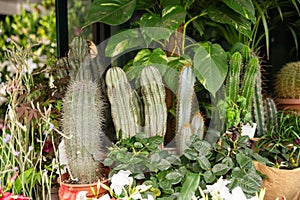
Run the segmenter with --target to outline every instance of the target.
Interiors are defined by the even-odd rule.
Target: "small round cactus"
[[[290,99],[300,99],[300,61],[298,62],[291,62],[284,65],[277,75],[276,77],[275,86],[275,90],[276,94],[279,98]]]

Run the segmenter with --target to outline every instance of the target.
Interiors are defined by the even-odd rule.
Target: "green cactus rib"
[[[200,139],[204,139],[204,120],[200,112],[199,111],[195,113],[192,119],[191,125],[192,129],[192,134],[196,134],[198,135]]]
[[[160,73],[155,67],[150,66],[143,68],[140,78],[142,97],[143,98],[144,106],[145,124],[144,131],[149,137],[157,135],[164,136],[166,131],[167,111],[165,99],[166,97],[165,90]]]
[[[242,66],[242,56],[239,52],[235,52],[232,56],[230,60],[229,71],[229,75],[227,79],[226,86],[226,96],[234,102],[236,102],[238,98],[239,92],[240,77],[240,73]]]
[[[277,121],[277,110],[276,105],[273,99],[271,98],[265,98],[264,100],[265,116],[266,114],[265,120],[268,127],[269,128],[273,127],[277,127],[278,122]]]
[[[181,130],[179,134],[175,137],[177,137],[176,145],[177,143],[177,150],[180,156],[181,155],[183,154],[185,149],[188,147],[188,143],[190,140],[191,135],[192,135],[191,125],[187,123],[183,125]]]
[[[66,93],[66,95],[63,101],[63,116],[62,125],[64,134],[68,136],[65,140],[65,145],[70,171],[73,177],[79,179],[80,182],[85,183],[89,183],[97,181],[97,177],[99,177],[100,170],[99,163],[101,159],[101,146],[102,148],[101,134],[103,134],[101,130],[102,119],[102,112],[103,104],[101,100],[100,93],[96,83],[91,81],[85,81],[75,81],[71,82]]]
[[[113,121],[115,126],[116,132],[122,131],[122,139],[128,138],[132,136],[141,131],[140,113],[140,107],[137,105],[139,101],[138,97],[134,91],[132,90],[125,73],[121,68],[117,67],[112,67],[107,71],[106,78],[107,92],[108,96],[111,106],[111,110]],[[116,138],[118,138],[118,133]]]
[[[176,113],[177,125],[176,129],[178,134],[180,134],[180,130],[181,130],[184,124],[190,123],[192,104],[193,104],[194,90],[195,76],[191,67],[187,66],[185,66],[181,71],[179,77],[179,82],[177,94],[177,111]]]
[[[249,63],[251,56],[251,52],[250,47],[245,45],[242,50],[243,63],[246,67],[247,63]]]
[[[284,65],[278,73],[276,77],[275,84],[275,90],[276,94],[279,98],[294,99],[299,99],[300,97],[300,63],[299,61],[297,62],[291,62]]]
[[[246,66],[242,84],[241,89],[241,95],[246,98],[246,108],[250,111],[251,111],[252,101],[252,97],[254,90],[254,85],[257,73],[259,67],[259,63],[258,59],[254,57],[255,58],[251,58],[247,66]]]
[[[256,77],[254,90],[253,101],[253,107],[254,119],[257,125],[257,133],[260,137],[262,135],[266,132],[265,119],[265,112],[263,104],[262,89],[261,77],[261,73],[259,69]]]

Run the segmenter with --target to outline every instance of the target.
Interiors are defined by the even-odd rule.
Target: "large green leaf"
[[[227,24],[231,25],[238,31],[249,38],[251,38],[251,21],[247,20],[244,16],[240,15],[227,7],[226,5],[221,5],[220,7],[216,8],[216,7],[212,5],[208,7],[208,14],[211,20],[223,24]]]
[[[197,158],[197,161],[200,167],[204,170],[210,170],[211,166],[211,165],[207,157],[203,156],[201,156]]]
[[[172,171],[168,173],[167,172],[166,179],[168,180],[172,183],[170,184],[174,184],[173,185],[178,183],[181,182],[183,175],[177,171]]]
[[[136,1],[136,9],[139,10],[145,10],[151,8],[155,5],[155,0],[140,0]]]
[[[88,12],[86,21],[84,25],[84,27],[85,27],[92,24],[96,22],[101,22],[105,23],[109,25],[118,25],[124,23],[130,19],[135,9],[136,4],[136,0],[94,0],[91,5]]]
[[[200,175],[195,173],[188,173],[181,189],[179,197],[179,200],[184,200],[191,199],[195,192],[198,187],[200,179]]]
[[[200,46],[195,50],[194,63],[194,72],[197,78],[208,91],[213,95],[216,93],[223,83],[225,79],[227,72],[228,68],[227,61],[227,57],[225,52],[220,45],[217,44],[205,43],[204,44]]]
[[[252,163],[252,159],[249,157],[244,155],[243,153],[239,152],[236,156],[236,160],[240,166],[242,170],[243,169],[246,169],[251,167]]]
[[[212,169],[212,171],[214,174],[214,175],[218,176],[225,175],[230,169],[227,165],[222,163],[217,163],[219,164],[214,165]]]
[[[225,4],[236,12],[240,14],[254,23],[255,23],[256,19],[255,14],[255,10],[251,0],[224,0],[224,2]]]
[[[111,37],[110,38],[108,42],[107,46],[105,50],[106,56],[111,57],[117,56],[118,55],[129,49],[140,46],[144,42],[143,38],[139,35],[139,33],[137,29],[130,29],[117,34]]]

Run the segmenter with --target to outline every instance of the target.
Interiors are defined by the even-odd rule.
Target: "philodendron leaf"
[[[240,14],[254,23],[255,23],[256,18],[255,15],[255,9],[253,5],[251,0],[224,0],[224,2],[225,4],[236,12]]]
[[[124,23],[130,19],[135,9],[136,4],[136,0],[94,0],[91,5],[88,12],[86,21],[83,27],[89,26],[90,25],[96,22],[101,22],[105,23],[109,25],[118,25]]]
[[[251,21],[247,20],[244,16],[240,15],[227,7],[226,5],[221,5],[220,7],[216,8],[216,7],[212,5],[208,7],[208,15],[210,18],[212,20],[218,23],[231,25],[238,31],[249,38],[251,38]]]
[[[118,55],[129,49],[140,46],[144,42],[143,38],[139,35],[139,33],[137,29],[130,29],[117,34],[112,36],[109,40],[106,48],[105,51],[106,56],[111,57],[117,56]]]
[[[225,175],[230,169],[230,167],[229,167],[225,164],[221,163],[217,163],[219,164],[214,165],[212,169],[212,173],[213,171],[214,175],[219,176]]]
[[[196,173],[191,173],[187,174],[186,178],[180,191],[179,200],[184,200],[191,199],[195,192],[198,187],[200,179],[200,175]]]
[[[185,21],[186,13],[186,12],[182,6],[178,5],[175,5],[171,6],[171,5],[163,9],[162,14],[162,26],[170,29],[175,30]]]
[[[212,44],[208,42],[201,45],[195,50],[194,61],[194,72],[197,78],[208,91],[213,95],[217,92],[223,83],[225,79],[228,70],[227,57],[225,52],[221,46],[217,44]]]

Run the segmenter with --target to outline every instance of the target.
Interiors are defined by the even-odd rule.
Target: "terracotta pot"
[[[277,99],[275,100],[278,105],[279,109],[282,110],[290,110],[298,112],[300,115],[300,99]]]
[[[64,183],[65,180],[68,179],[69,175],[67,174],[63,174],[57,180],[60,185],[59,191],[58,192],[59,200],[76,200],[76,195],[81,191],[86,191],[88,192],[86,196],[89,198],[91,198],[95,197],[91,189],[92,188],[95,190],[93,191],[97,191],[97,183],[85,184],[72,184]],[[108,193],[108,191],[101,187],[97,198],[107,193]],[[105,180],[101,182],[107,185],[108,185],[108,179]]]
[[[266,188],[266,193],[264,199],[265,200],[274,200],[277,198],[281,199],[284,197],[288,200],[299,200],[300,198],[300,183],[298,178],[296,177],[300,177],[300,168],[288,170],[286,169],[281,169],[270,167],[258,162],[254,162],[254,164],[257,170],[261,173],[267,176],[267,177],[263,179],[262,187]]]

